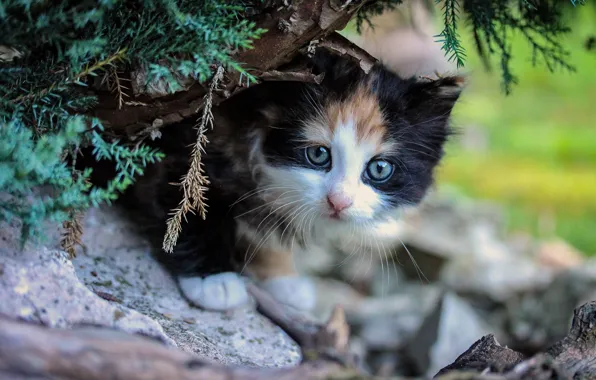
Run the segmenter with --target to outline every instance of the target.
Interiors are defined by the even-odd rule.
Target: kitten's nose
[[[330,206],[334,211],[338,213],[345,209],[350,207],[353,202],[352,198],[343,193],[335,193],[327,195],[327,201]]]

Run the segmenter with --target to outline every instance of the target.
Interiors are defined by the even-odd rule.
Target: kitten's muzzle
[[[339,218],[339,214],[344,210],[352,206],[353,202],[353,199],[344,193],[332,193],[327,195],[327,202],[333,213],[331,217],[335,218]]]

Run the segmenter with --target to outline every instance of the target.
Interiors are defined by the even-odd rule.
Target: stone
[[[409,344],[405,351],[419,373],[431,378],[440,370],[457,359],[460,354],[465,351],[477,340],[494,331],[475,311],[466,301],[452,292],[446,292],[437,304],[435,309],[427,315],[417,332],[412,336]]]
[[[572,316],[571,310],[589,301],[596,300],[596,258],[591,258],[581,265],[560,272],[546,288],[532,292],[525,293],[509,300],[506,305],[507,311],[507,328],[512,340],[511,345],[516,349],[532,352],[544,349],[564,337],[568,331]]]
[[[347,319],[370,350],[381,351],[392,351],[404,348],[410,341],[413,335],[417,332],[427,315],[435,309],[441,297],[442,290],[432,286],[423,286],[409,285],[403,287],[400,293],[385,297],[368,297],[352,308],[346,307]]]
[[[399,235],[405,247],[398,247],[396,257],[400,262],[400,267],[408,279],[419,281],[424,280],[432,282],[440,281],[445,266],[451,261],[462,257],[503,255],[503,251],[509,251],[501,242],[502,228],[502,215],[496,206],[487,202],[472,202],[453,197],[446,193],[442,194],[431,192],[419,206],[405,211],[400,224]]]
[[[336,305],[341,305],[344,309],[351,310],[358,309],[360,304],[365,298],[362,294],[358,292],[347,283],[330,278],[313,277],[317,296],[316,306],[312,313],[313,317],[322,322],[327,321],[330,316],[333,309]]]
[[[24,317],[56,327],[70,327],[82,324],[106,326],[154,337],[166,343],[196,354],[202,358],[223,364],[274,367],[295,365],[301,358],[299,348],[280,328],[255,311],[253,304],[226,313],[205,311],[191,306],[182,296],[175,282],[153,258],[147,243],[133,233],[134,229],[112,208],[90,209],[84,219],[83,249],[79,249],[77,257],[71,261],[57,248],[56,231],[48,230],[49,241],[43,246],[28,244],[25,251],[19,252],[16,246],[18,231],[13,227],[2,228],[0,234],[0,261],[3,273],[0,277],[0,312],[15,317]]]
[[[164,333],[163,327],[150,318],[117,302],[110,302],[95,294],[78,280],[72,263],[64,252],[42,248],[35,252],[23,252],[19,255],[12,255],[5,249],[0,250],[0,313],[24,320],[38,322],[50,327],[67,328],[79,325],[101,325],[156,338],[169,345],[176,346],[175,342]]]
[[[481,297],[489,297],[493,302],[502,303],[519,294],[544,288],[552,281],[554,273],[540,266],[533,260],[527,257],[504,257],[498,258],[467,256],[463,256],[452,260],[447,264],[442,273],[441,281],[448,288],[462,294],[475,295]]]

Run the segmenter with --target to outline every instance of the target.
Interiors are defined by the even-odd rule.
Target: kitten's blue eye
[[[394,169],[392,164],[384,160],[373,160],[369,162],[366,170],[368,177],[372,180],[378,182],[382,182],[390,178],[393,173]]]
[[[313,165],[318,166],[327,166],[331,159],[330,150],[323,146],[314,146],[306,148],[306,155],[308,159]]]

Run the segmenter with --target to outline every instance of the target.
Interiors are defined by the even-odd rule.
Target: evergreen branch
[[[457,32],[457,28],[459,8],[458,0],[444,0],[443,12],[444,16],[444,28],[440,33],[434,37],[439,39],[436,41],[442,43],[442,48],[449,61],[455,61],[458,68],[463,67],[465,62],[466,55],[465,51],[460,42],[459,36]],[[436,0],[437,4],[441,0]]]
[[[213,77],[208,91],[204,98],[203,106],[203,110],[197,130],[197,140],[192,152],[190,167],[188,173],[183,177],[178,185],[182,187],[183,193],[183,198],[176,209],[172,211],[171,218],[168,219],[163,244],[164,251],[171,253],[176,245],[179,234],[182,228],[182,220],[187,212],[191,212],[198,211],[199,215],[204,219],[206,218],[207,209],[205,193],[209,184],[208,178],[205,174],[202,159],[202,155],[205,151],[205,146],[208,142],[206,135],[207,128],[213,128],[213,115],[211,111],[212,107],[213,93],[217,88],[219,82],[223,77],[224,71],[223,66],[219,66],[216,71]]]
[[[66,86],[70,84],[78,84],[83,85],[81,80],[90,75],[95,75],[98,70],[104,69],[108,66],[112,66],[115,62],[124,60],[126,48],[124,48],[119,50],[105,59],[101,60],[90,66],[87,65],[86,67],[72,78],[67,78],[60,83],[56,83],[35,93],[30,93],[21,95],[14,99],[13,102],[22,102],[22,101],[36,98],[40,98],[50,93],[57,88]]]

